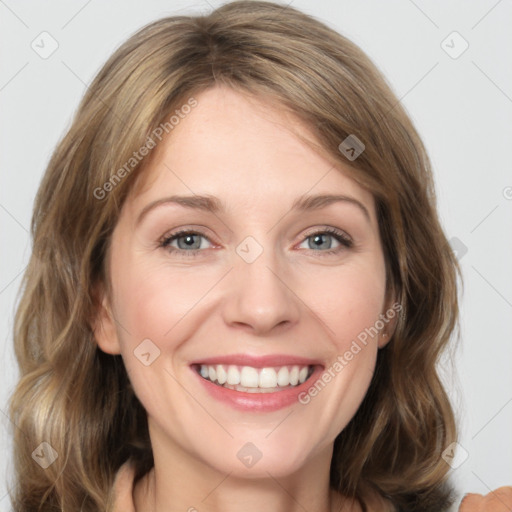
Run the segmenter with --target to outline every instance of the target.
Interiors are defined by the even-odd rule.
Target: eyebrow
[[[162,198],[154,201],[145,206],[137,217],[136,224],[137,226],[147,214],[150,211],[164,204],[176,204],[189,209],[194,209],[207,212],[217,213],[226,211],[226,207],[221,200],[214,196],[208,195],[199,195],[185,196],[173,195],[173,196]],[[368,221],[370,221],[370,216],[366,207],[358,200],[350,196],[343,195],[323,194],[321,195],[304,195],[297,198],[292,205],[291,211],[298,211],[303,212],[321,209],[335,203],[342,202],[354,205],[363,213]]]

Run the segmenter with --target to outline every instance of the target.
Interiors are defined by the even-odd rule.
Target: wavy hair
[[[96,286],[101,282],[111,294],[108,264],[109,243],[124,201],[152,157],[148,155],[127,169],[126,164],[171,113],[201,92],[219,84],[272,103],[305,123],[318,141],[314,148],[336,164],[343,164],[353,179],[373,193],[386,264],[388,298],[393,295],[403,308],[390,341],[378,354],[376,369],[369,390],[355,416],[335,440],[330,476],[331,487],[346,495],[358,498],[366,512],[365,497],[376,492],[392,502],[398,510],[439,511],[451,505],[453,490],[448,483],[448,467],[440,454],[458,436],[454,414],[437,367],[458,323],[457,277],[461,272],[438,219],[431,164],[416,129],[379,70],[357,45],[316,19],[293,8],[262,1],[234,1],[204,16],[179,16],[163,18],[140,29],[114,52],[88,87],[69,128],[57,146],[49,162],[35,200],[31,228],[33,250],[20,289],[14,324],[14,344],[21,375],[10,401],[10,414],[14,425],[14,487],[11,498],[15,512],[108,511],[112,505],[112,485],[118,468],[130,457],[136,462],[136,480],[146,473],[154,464],[145,411],[135,395],[120,355],[102,353],[96,344],[91,321],[97,311]],[[338,147],[352,133],[366,145],[358,159],[349,162]],[[59,455],[45,470],[34,462],[32,454],[45,441]]]

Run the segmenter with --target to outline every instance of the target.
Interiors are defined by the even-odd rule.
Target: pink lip
[[[228,364],[242,366],[250,366],[256,368],[298,365],[303,366],[322,365],[321,361],[318,360],[283,354],[279,354],[263,356],[253,356],[245,354],[231,354],[233,355],[218,356],[194,361],[189,364],[194,365],[205,365]]]
[[[192,371],[195,376],[202,384],[207,392],[214,398],[236,409],[248,412],[272,412],[288,407],[299,402],[299,395],[307,390],[322,374],[324,366],[308,359],[280,355],[276,356],[252,357],[237,355],[223,357],[209,358],[190,365]],[[303,383],[294,387],[270,393],[248,393],[225,388],[205,379],[198,373],[199,364],[223,364],[221,363],[255,367],[297,365],[315,365],[314,371],[310,377]]]

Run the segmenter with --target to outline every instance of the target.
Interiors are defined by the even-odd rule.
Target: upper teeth
[[[278,386],[282,387],[302,383],[307,379],[310,367],[309,366],[271,367],[257,368],[246,366],[241,367],[233,365],[201,365],[200,370],[201,376],[219,384],[239,385],[249,388],[273,388]]]

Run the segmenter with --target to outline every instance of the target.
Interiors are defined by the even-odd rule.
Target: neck
[[[180,511],[197,512],[205,510],[211,511],[238,512],[242,506],[245,512],[260,512],[263,508],[279,512],[304,512],[304,510],[314,510],[320,512],[362,512],[360,505],[354,500],[348,499],[332,489],[322,494],[305,492],[309,486],[288,487],[286,479],[270,479],[265,482],[260,481],[256,483],[249,481],[242,482],[238,479],[227,476],[210,489],[209,493],[204,494],[202,498],[196,494],[194,498],[187,498],[173,486],[160,484],[154,467],[149,473],[139,481],[134,490],[134,503],[136,512],[159,512]]]

